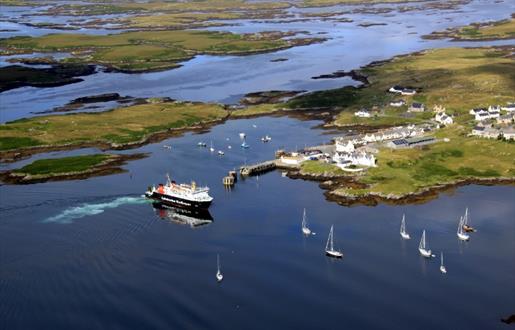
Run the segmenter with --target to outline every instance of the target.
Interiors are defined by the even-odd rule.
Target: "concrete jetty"
[[[269,160],[271,161],[266,161],[258,164],[241,166],[240,169],[240,174],[243,176],[249,176],[273,170],[277,167],[276,160]]]

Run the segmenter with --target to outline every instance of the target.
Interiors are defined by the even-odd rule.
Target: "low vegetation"
[[[95,154],[93,155],[88,155],[76,156],[52,159],[43,159],[37,160],[19,169],[14,170],[13,173],[35,175],[60,174],[74,172],[82,172],[97,166],[112,156],[105,154]]]
[[[450,38],[455,41],[470,41],[493,40],[515,39],[515,19],[513,18],[487,23],[475,23],[465,26],[456,28],[452,28],[442,31],[434,32],[423,37],[427,39],[431,39]]]
[[[319,161],[310,160],[304,161],[301,165],[301,173],[308,173],[311,175],[317,175],[342,176],[346,173],[335,165]]]
[[[63,115],[54,115],[17,120],[0,126],[0,150],[10,150],[32,146],[79,145],[85,143],[94,144],[94,143],[115,145],[139,142],[158,132],[181,129],[200,125],[225,118],[229,114],[221,105],[211,104],[165,102],[136,105],[99,113],[79,113]]]
[[[177,31],[144,31],[107,35],[61,34],[52,34],[39,37],[16,37],[0,40],[0,48],[4,52],[10,53],[43,52],[71,52],[74,56],[65,60],[76,63],[95,63],[126,71],[144,71],[164,69],[176,67],[178,63],[199,54],[214,54],[218,55],[239,54],[245,54],[282,49],[303,43],[306,39],[281,39],[285,35],[281,33],[235,34],[225,32],[207,31],[179,30]]]

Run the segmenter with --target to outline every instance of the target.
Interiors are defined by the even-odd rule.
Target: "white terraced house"
[[[509,103],[505,106],[502,106],[501,109],[505,111],[511,112],[515,112],[515,103]]]
[[[337,153],[338,152],[353,152],[355,149],[354,144],[352,141],[348,140],[349,141],[345,141],[342,139],[337,139],[335,143]]]
[[[354,115],[355,116],[363,118],[367,118],[371,117],[371,115],[368,111],[362,110],[355,112]]]
[[[375,156],[371,154],[361,151],[355,151],[350,153],[344,152],[336,152],[333,157],[333,161],[335,161],[337,166],[341,168],[346,167],[350,165],[371,167],[375,167],[376,163]]]

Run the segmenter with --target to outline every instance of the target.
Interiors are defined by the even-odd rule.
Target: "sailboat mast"
[[[330,231],[326,245],[326,250],[330,249],[329,248],[330,241],[332,241],[332,235],[333,227],[332,225]]]
[[[217,254],[217,271],[220,272],[220,265],[219,254]]]
[[[425,249],[425,244],[426,246],[425,239],[425,231],[424,229],[422,236],[419,246],[419,248],[424,249]]]
[[[405,217],[404,213],[402,218],[401,225],[401,233],[405,233]]]

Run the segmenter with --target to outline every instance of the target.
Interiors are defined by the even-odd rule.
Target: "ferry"
[[[195,182],[188,184],[178,184],[174,181],[170,180],[170,178],[167,174],[167,182],[168,183],[150,187],[145,193],[146,197],[155,201],[168,205],[190,209],[208,209],[214,199],[208,193],[210,188],[206,187],[197,187]]]

